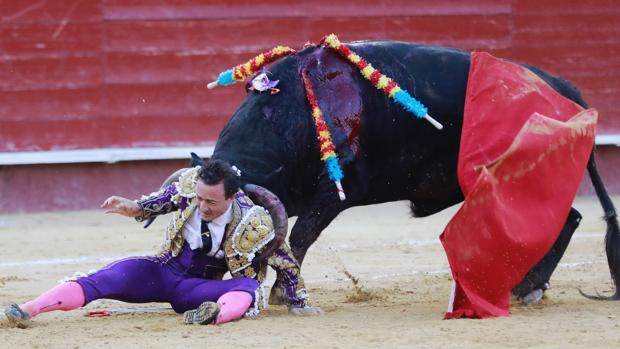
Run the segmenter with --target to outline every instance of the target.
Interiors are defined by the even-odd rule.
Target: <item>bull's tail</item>
[[[620,300],[620,228],[615,207],[608,194],[597,170],[595,161],[594,148],[588,160],[587,168],[589,175],[597,196],[604,210],[604,219],[607,225],[607,230],[605,240],[607,260],[611,276],[615,286],[615,294],[609,297],[605,297],[600,295],[594,296],[585,294],[580,289],[580,293],[584,296],[591,299],[599,299]],[[559,83],[553,84],[561,94],[581,105],[585,110],[589,106],[582,97],[580,91],[569,81],[558,79]]]
[[[592,299],[620,300],[620,228],[615,207],[608,194],[597,170],[593,151],[590,156],[587,167],[589,175],[597,196],[604,210],[604,219],[607,225],[607,230],[605,240],[607,258],[611,276],[615,286],[615,292],[613,296],[605,297],[600,295],[594,296],[585,294],[580,291],[583,296]]]

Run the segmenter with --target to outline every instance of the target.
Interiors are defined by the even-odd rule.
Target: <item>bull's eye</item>
[[[329,80],[333,80],[335,78],[342,73],[339,71],[332,71],[334,72],[330,72],[325,75],[325,79]]]

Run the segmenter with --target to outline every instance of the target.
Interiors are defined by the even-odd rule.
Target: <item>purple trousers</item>
[[[135,303],[160,302],[169,302],[174,310],[178,313],[197,308],[200,304],[206,301],[217,301],[219,297],[228,292],[235,291],[246,291],[254,298],[254,292],[259,286],[256,280],[249,278],[242,277],[225,280],[212,280],[204,278],[205,270],[213,260],[205,255],[201,250],[192,251],[186,242],[178,256],[174,257],[168,252],[162,256],[132,257],[114,262],[86,277],[80,278],[76,281],[82,286],[85,294],[85,305],[94,300],[103,298]]]

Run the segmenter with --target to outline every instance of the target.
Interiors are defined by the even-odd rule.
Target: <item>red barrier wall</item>
[[[159,146],[204,145],[214,142],[220,130],[245,95],[241,86],[209,90],[205,86],[220,72],[278,44],[299,48],[308,40],[315,42],[332,31],[344,41],[360,39],[390,39],[444,45],[471,50],[485,50],[501,56],[533,64],[573,82],[581,89],[586,100],[600,111],[599,133],[620,133],[620,3],[614,0],[483,0],[461,1],[455,0],[417,1],[412,0],[348,1],[325,0],[303,1],[267,0],[260,1],[138,0],[0,0],[0,152],[35,150]],[[132,171],[137,162],[117,165],[60,165],[7,167],[0,170],[3,197],[0,202],[2,212],[30,210],[33,204],[14,204],[24,188],[18,186],[14,176],[19,173],[37,174],[37,181],[50,182],[58,179],[52,173],[59,168],[68,176],[79,176],[87,168],[104,166],[119,172]],[[602,164],[606,181],[618,193],[618,177],[612,174],[616,149],[604,150],[607,163]],[[38,209],[69,209],[94,206],[96,200],[92,198],[77,204],[53,202],[49,205],[37,205]],[[152,183],[131,181],[118,189],[150,191]],[[171,166],[152,163],[153,168]],[[60,189],[55,195],[68,195]]]

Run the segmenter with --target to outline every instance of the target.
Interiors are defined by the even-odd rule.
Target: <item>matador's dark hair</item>
[[[198,175],[204,184],[209,185],[216,185],[223,181],[224,189],[224,194],[227,199],[231,197],[239,190],[240,182],[239,176],[232,168],[228,162],[221,160],[210,160],[205,162],[199,171]]]

